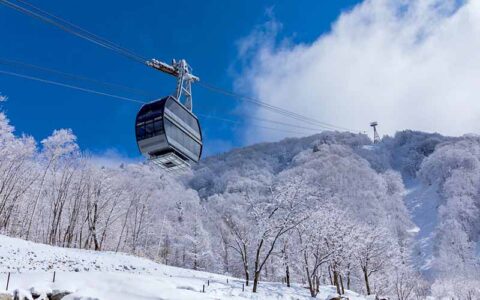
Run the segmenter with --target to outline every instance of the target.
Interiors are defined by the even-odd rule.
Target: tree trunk
[[[342,295],[345,294],[345,291],[343,283],[343,277],[340,273],[339,275],[339,279],[342,293],[341,293]]]
[[[314,283],[312,280],[312,275],[311,277],[310,272],[308,266],[306,265],[305,267],[308,283],[309,290],[312,298],[316,296],[315,292]]]
[[[304,250],[303,254],[304,258],[304,263],[306,275],[308,283],[309,290],[311,295],[311,297],[316,297],[316,292],[314,279],[312,275],[311,273],[310,275],[310,270],[308,264],[307,254]]]
[[[258,283],[260,275],[261,270],[260,269],[260,254],[264,241],[262,238],[257,248],[255,259],[255,267],[253,291],[255,294],[257,291]]]
[[[370,295],[371,293],[371,291],[369,283],[368,274],[366,267],[362,267],[362,272],[363,270],[364,277],[367,293],[367,295]]]
[[[50,160],[43,173],[40,185],[38,188],[38,193],[37,191],[36,195],[32,212],[29,219],[26,237],[25,239],[28,240],[30,235],[31,225],[32,227],[32,221],[34,220],[35,216],[36,209],[37,207],[41,192],[42,191],[47,172],[52,162],[51,160]]]
[[[331,271],[331,266],[328,266],[328,273],[331,286],[332,285],[334,285],[333,279]]]
[[[286,279],[287,287],[288,287],[292,286],[290,284],[290,274],[289,267],[290,266],[286,265]]]
[[[254,276],[253,291],[255,293],[257,292],[259,277],[260,277],[260,273],[259,271],[255,271]]]
[[[315,284],[309,276],[308,278],[309,290],[312,298],[316,297],[316,290],[314,284],[315,286]]]
[[[241,252],[243,261],[243,264],[245,276],[245,285],[248,286],[249,286],[249,278],[250,280],[249,271],[249,267],[247,255],[247,249],[246,244],[243,244],[243,252]]]
[[[347,290],[350,290],[350,270],[347,274]]]
[[[340,285],[339,284],[338,275],[337,271],[334,270],[333,273],[333,280],[335,287],[336,285],[337,294],[341,295]]]

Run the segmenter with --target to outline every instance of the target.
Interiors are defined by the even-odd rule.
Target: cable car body
[[[203,146],[202,141],[202,135],[199,122],[196,116],[173,96],[166,97],[143,105],[137,114],[135,127],[136,139],[138,147],[141,153],[154,163],[163,169],[169,171],[173,171],[182,170],[188,168],[192,162],[198,162],[201,156]]]

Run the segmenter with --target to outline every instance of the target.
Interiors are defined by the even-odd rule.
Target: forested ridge
[[[0,112],[0,230],[2,234],[57,246],[106,251],[119,251],[149,258],[164,264],[243,277],[252,290],[261,288],[261,280],[301,283],[308,287],[312,296],[316,295],[319,285],[335,285],[339,294],[348,288],[367,294],[387,295],[395,299],[423,299],[428,295],[466,299],[479,299],[480,169],[480,137],[471,135],[453,138],[413,131],[402,131],[375,144],[364,134],[325,132],[310,137],[285,139],[279,142],[254,145],[206,158],[190,172],[179,177],[166,174],[148,164],[120,164],[115,167],[104,165],[78,148],[74,132],[61,128],[37,143],[31,136],[16,134],[6,115]],[[424,229],[418,220],[427,220],[430,227]],[[420,210],[425,204],[433,209]]]

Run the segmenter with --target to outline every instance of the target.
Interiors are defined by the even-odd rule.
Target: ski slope
[[[4,290],[6,285],[8,272],[12,272],[8,292],[16,290],[25,291],[35,290],[39,294],[46,294],[53,291],[67,291],[71,294],[62,299],[68,300],[81,299],[123,300],[132,299],[246,299],[310,299],[308,290],[299,285],[289,288],[280,283],[261,283],[257,295],[250,292],[251,287],[247,287],[242,291],[242,280],[226,276],[162,265],[149,260],[124,254],[109,252],[99,252],[55,247],[25,241],[0,235],[0,295]],[[317,299],[325,299],[330,295],[335,293],[334,287],[328,286],[322,287]],[[348,291],[346,295],[350,300],[365,300],[364,296]],[[55,282],[52,281],[55,270]],[[205,293],[201,292],[205,284]]]
[[[428,279],[432,276],[431,272],[432,262],[434,258],[433,254],[434,244],[435,230],[437,226],[437,211],[440,204],[440,198],[437,185],[425,186],[416,180],[411,182],[407,186],[407,192],[404,197],[405,203],[411,215],[413,221],[416,225],[416,231],[412,232],[415,236],[416,245],[415,246],[415,262],[417,266]]]

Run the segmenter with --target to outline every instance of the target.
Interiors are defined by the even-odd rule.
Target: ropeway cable
[[[122,55],[137,62],[145,64],[147,59],[139,55],[104,38],[94,34],[66,20],[56,16],[31,4],[24,0],[16,0],[19,2],[35,10],[35,11],[16,4],[8,0],[0,0],[0,4],[4,4],[6,6],[14,9],[22,13],[53,25],[65,31]],[[356,131],[345,127],[339,126],[325,122],[306,116],[269,104],[259,99],[235,93],[200,81],[199,85],[214,92],[220,93],[233,98],[237,100],[249,102],[281,115],[312,125],[318,126],[330,130],[337,130]]]

